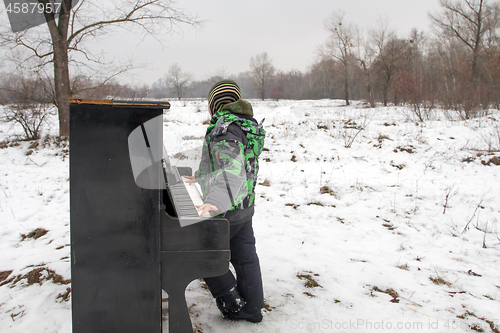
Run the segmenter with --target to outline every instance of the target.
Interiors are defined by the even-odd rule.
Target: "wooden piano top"
[[[148,108],[156,108],[169,109],[171,105],[166,101],[146,101],[124,100],[100,99],[69,98],[69,104],[80,104],[103,105],[108,105],[118,107]]]

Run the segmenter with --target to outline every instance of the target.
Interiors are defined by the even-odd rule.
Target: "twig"
[[[486,248],[485,240],[487,231],[488,224],[486,221],[486,224],[483,237],[483,248]]]
[[[468,229],[469,225],[472,221],[473,218],[475,217],[476,213],[481,206],[483,200],[485,195],[483,194],[480,201],[476,207],[472,216],[469,220],[465,227],[464,228],[462,232],[463,235]]]
[[[35,165],[39,167],[41,167],[44,165],[40,165],[35,162],[28,156],[25,162],[25,164],[26,166],[29,159],[34,165]]]

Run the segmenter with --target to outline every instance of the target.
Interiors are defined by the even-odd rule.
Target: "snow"
[[[436,110],[429,121],[421,123],[412,118],[411,109],[403,107],[366,108],[362,102],[347,107],[337,100],[303,101],[254,101],[253,105],[256,119],[265,118],[267,150],[262,154],[257,193],[254,227],[263,276],[266,305],[263,323],[229,322],[222,319],[210,295],[196,279],[187,288],[186,297],[194,327],[205,333],[217,332],[369,332],[393,330],[401,332],[490,332],[500,329],[500,244],[498,224],[500,217],[500,166],[485,164],[493,157],[488,151],[500,151],[500,114],[494,110],[480,118],[464,121],[447,117],[444,111]],[[22,131],[12,124],[0,123],[0,142],[11,141],[0,152],[0,272],[12,271],[4,282],[14,277],[21,278],[0,286],[0,326],[2,332],[71,332],[71,299],[62,297],[70,285],[48,277],[49,270],[42,271],[39,283],[29,284],[27,274],[37,268],[47,268],[61,276],[63,281],[70,278],[69,215],[69,179],[67,145],[54,140],[56,119],[52,119],[43,133],[53,135],[40,140],[37,148],[32,142],[12,141]],[[170,155],[201,146],[208,117],[206,100],[172,101],[172,108],[164,114],[164,138]],[[49,231],[38,239],[21,237],[39,228]]]

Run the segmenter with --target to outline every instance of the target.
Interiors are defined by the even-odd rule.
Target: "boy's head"
[[[208,106],[209,112],[211,116],[219,110],[221,106],[241,99],[241,92],[239,86],[233,81],[228,80],[224,80],[217,83],[211,88],[208,97]]]

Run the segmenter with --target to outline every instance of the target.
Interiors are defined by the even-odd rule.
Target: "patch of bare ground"
[[[374,291],[377,292],[388,294],[389,296],[393,297],[390,301],[390,302],[395,303],[399,303],[399,294],[393,289],[392,288],[390,289],[383,290],[379,288],[376,286],[374,286],[371,291],[372,291],[372,296]]]
[[[313,288],[318,287],[322,288],[322,286],[312,277],[315,276],[319,276],[319,274],[317,274],[310,272],[305,272],[303,273],[297,273],[296,276],[298,278],[301,280],[305,281],[304,284],[305,287],[309,288]]]
[[[38,228],[34,230],[27,234],[21,234],[22,240],[20,241],[23,241],[27,239],[35,239],[35,240],[43,236],[48,233],[48,230],[47,230],[43,228]]]
[[[54,271],[46,267],[42,266],[43,267],[35,267],[27,273],[23,275],[21,274],[14,276],[7,280],[7,279],[0,283],[0,286],[10,284],[11,289],[24,279],[26,284],[28,286],[35,284],[39,284],[41,285],[46,281],[51,281],[56,284],[61,284],[66,285],[71,283],[71,279],[65,279]]]

